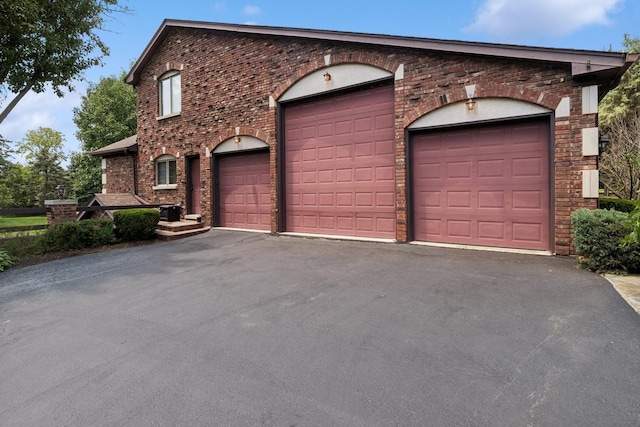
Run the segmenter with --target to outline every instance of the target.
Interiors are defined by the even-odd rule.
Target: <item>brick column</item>
[[[47,221],[48,225],[56,224],[71,221],[76,221],[77,215],[76,208],[77,210],[77,200],[45,200],[45,207],[51,208],[47,215]]]

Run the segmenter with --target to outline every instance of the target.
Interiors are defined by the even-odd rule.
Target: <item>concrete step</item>
[[[184,220],[180,221],[174,221],[170,222],[164,221],[159,221],[157,229],[172,232],[179,232],[191,230],[196,230],[204,228],[205,226],[203,222],[199,222],[188,220]]]
[[[179,231],[170,231],[161,229],[157,229],[155,232],[158,240],[166,241],[170,241],[188,237],[208,232],[212,228],[207,226],[208,227],[200,227],[196,229],[190,229]]]

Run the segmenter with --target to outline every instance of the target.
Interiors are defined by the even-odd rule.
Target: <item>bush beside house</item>
[[[633,211],[636,207],[638,203],[637,201],[629,200],[625,199],[611,198],[599,198],[599,205],[600,209],[612,209],[621,212],[629,213]]]
[[[14,263],[10,255],[4,250],[0,250],[0,272],[1,272],[10,267],[14,265]]]
[[[116,226],[117,234],[119,238],[125,241],[146,240],[152,239],[156,237],[155,231],[160,219],[160,214],[158,210],[149,208],[140,208],[138,209],[132,209],[117,211],[114,212],[114,222]]]
[[[114,220],[104,218],[79,221],[70,221],[52,225],[40,235],[33,235],[20,233],[10,238],[0,240],[0,271],[4,271],[24,258],[58,252],[87,249],[110,245],[123,241],[130,242],[153,239],[160,215],[158,209],[144,208],[118,211],[114,212]]]
[[[115,235],[113,229],[113,221],[106,219],[100,219],[98,220],[89,220],[74,222],[66,222],[52,225],[38,238],[36,245],[39,253],[89,248],[112,244],[116,242]]]
[[[579,263],[581,267],[600,273],[605,272],[627,273],[640,271],[640,245],[636,242],[624,242],[624,240],[633,230],[628,214],[613,210],[599,209],[595,210],[581,209],[572,213],[571,217],[573,226],[574,240]]]

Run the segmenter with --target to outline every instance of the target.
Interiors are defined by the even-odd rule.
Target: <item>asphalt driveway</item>
[[[217,230],[188,239],[83,256],[0,273],[0,424],[10,426],[218,425],[223,426],[377,426],[476,425],[509,426],[640,425],[640,318],[602,277],[576,269],[573,259],[457,250],[407,245],[319,240]]]

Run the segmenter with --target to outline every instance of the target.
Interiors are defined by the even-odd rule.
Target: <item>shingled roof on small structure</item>
[[[148,204],[145,200],[131,193],[114,193],[110,194],[95,194],[93,198],[89,202],[87,206],[125,206],[144,205]],[[77,220],[89,219],[93,217],[94,212],[83,211],[78,216]],[[113,219],[113,210],[105,210],[104,212],[109,218]]]
[[[90,155],[98,157],[102,157],[117,154],[129,154],[137,152],[138,148],[137,143],[137,134],[111,144],[89,153]]]

